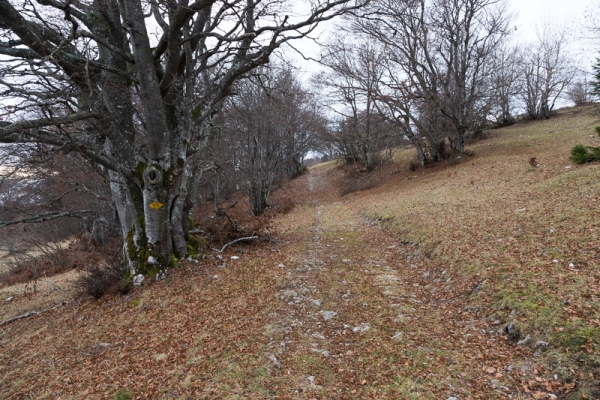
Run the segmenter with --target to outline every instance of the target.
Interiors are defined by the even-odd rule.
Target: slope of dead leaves
[[[556,119],[510,127],[490,133],[490,138],[470,146],[475,154],[459,163],[409,172],[410,151],[398,151],[396,164],[376,177],[380,186],[344,195],[345,170],[324,165],[287,184],[278,195],[294,199],[295,208],[284,215],[269,214],[258,225],[268,226],[268,240],[228,246],[220,259],[214,250],[200,263],[181,263],[165,280],[153,282],[125,296],[110,296],[97,301],[73,297],[50,286],[34,292],[8,287],[1,292],[0,319],[5,320],[26,311],[66,302],[63,307],[0,327],[0,399],[114,399],[118,391],[139,399],[392,399],[491,399],[598,398],[598,283],[598,240],[600,187],[599,164],[567,168],[570,148],[577,143],[592,144],[595,120],[589,109],[564,110]],[[503,329],[511,323],[516,331],[509,337]],[[529,165],[533,156],[540,165]]]

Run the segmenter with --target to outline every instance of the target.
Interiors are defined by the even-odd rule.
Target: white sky
[[[564,26],[569,33],[572,41],[570,48],[571,52],[580,60],[581,68],[589,70],[596,58],[600,57],[600,37],[594,41],[581,39],[586,33],[584,27],[590,23],[586,18],[593,9],[600,13],[600,0],[508,0],[511,11],[517,16],[511,25],[516,29],[515,33],[516,39],[520,42],[534,41],[536,37],[536,26],[540,26],[543,21],[559,27]],[[304,40],[292,43],[308,56],[318,57],[319,52],[318,47],[313,42]],[[308,77],[315,71],[319,70],[319,66],[312,62],[303,61],[300,57],[293,57],[295,65],[304,72],[303,76]],[[324,27],[325,33],[323,39],[328,31],[332,31],[333,23],[329,23]]]
[[[508,0],[513,10],[519,14],[516,23],[518,30],[524,31],[524,35],[533,35],[535,32],[534,28],[537,23],[546,18],[550,21],[566,24],[567,27],[572,29],[580,27],[585,23],[584,18],[588,9],[599,2],[594,0]]]

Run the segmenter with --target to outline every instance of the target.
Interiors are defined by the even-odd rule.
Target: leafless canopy
[[[0,74],[0,89],[3,97],[10,100],[12,109],[2,115],[4,122],[0,130],[0,141],[6,143],[36,142],[80,153],[108,176],[124,237],[129,237],[127,251],[131,273],[148,273],[166,264],[173,254],[185,256],[188,212],[192,208],[198,181],[205,168],[203,150],[212,133],[211,121],[235,82],[246,73],[269,62],[270,55],[285,42],[306,36],[321,22],[363,7],[369,0],[315,0],[303,2],[283,0],[36,0],[15,1],[0,0],[0,54],[3,58]]]
[[[492,57],[507,35],[508,15],[505,0],[381,0],[373,3],[354,20],[353,30],[374,40],[384,49],[387,72],[384,79],[387,89],[379,99],[386,106],[388,113],[404,130],[405,135],[417,148],[421,164],[427,157],[423,147],[430,147],[430,158],[437,159],[436,149],[438,142],[447,138],[452,148],[461,153],[464,149],[464,137],[467,132],[477,132],[485,127],[491,103],[490,78],[492,71]],[[437,137],[444,131],[444,138]]]

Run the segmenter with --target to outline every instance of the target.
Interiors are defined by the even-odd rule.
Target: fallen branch
[[[221,249],[222,250],[215,249],[213,248],[214,251],[221,253],[229,246],[238,242],[248,240],[258,239],[258,236],[253,236],[249,237],[239,238],[235,240],[224,245]]]
[[[61,211],[56,211],[48,212],[24,218],[18,220],[8,221],[0,221],[0,228],[12,225],[23,223],[38,223],[52,220],[63,217],[75,217],[83,219],[84,215],[91,214],[98,214],[98,212],[94,210],[82,210],[77,212]]]
[[[46,312],[51,311],[57,308],[66,304],[66,302],[63,302],[58,304],[53,307],[44,310],[38,311],[34,311],[28,312],[19,316],[6,320],[0,323],[0,326],[3,326],[12,322],[32,316],[39,315]]]

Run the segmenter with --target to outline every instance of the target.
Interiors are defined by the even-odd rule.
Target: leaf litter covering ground
[[[118,390],[127,390],[136,398],[330,398],[469,399],[565,397],[597,398],[598,292],[598,165],[568,168],[568,149],[577,143],[592,144],[594,118],[576,108],[553,120],[495,131],[492,138],[472,145],[476,155],[456,165],[409,172],[406,165],[413,152],[398,152],[396,169],[380,187],[339,198],[336,184],[345,178],[342,170],[318,168],[290,183],[285,192],[297,194],[295,210],[273,220],[271,242],[229,247],[223,255],[228,266],[219,268],[221,260],[211,257],[200,264],[184,264],[165,279],[124,297],[115,296],[96,301],[77,299],[54,311],[6,325],[0,333],[1,398],[113,398]],[[8,287],[13,300],[0,308],[1,320],[60,299],[40,299],[51,290],[25,295]],[[528,339],[519,346],[498,331],[511,322]],[[542,165],[533,168],[527,161],[534,156]],[[536,341],[546,341],[549,345],[535,348]]]

